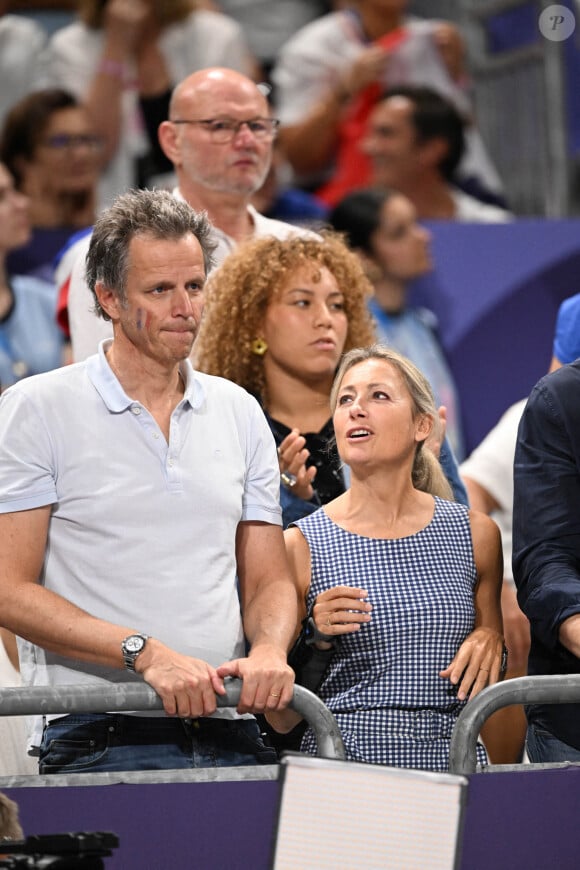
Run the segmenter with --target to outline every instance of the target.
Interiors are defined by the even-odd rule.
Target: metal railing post
[[[526,704],[545,703],[549,704],[570,703],[580,703],[580,674],[576,675],[530,676],[511,679],[486,688],[464,707],[454,727],[451,740],[449,772],[460,775],[475,773],[477,768],[476,753],[476,743],[482,726],[486,719],[498,709],[515,704]]]

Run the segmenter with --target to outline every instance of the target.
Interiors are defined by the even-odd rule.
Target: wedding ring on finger
[[[297,477],[293,474],[289,472],[282,471],[280,475],[281,482],[288,488],[292,488],[296,485],[297,481]]]

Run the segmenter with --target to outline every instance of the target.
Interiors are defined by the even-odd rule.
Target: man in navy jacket
[[[520,605],[531,625],[531,649],[529,659],[529,674],[580,674],[580,359],[540,379],[531,393],[520,424],[514,464],[513,567]],[[528,722],[527,747],[532,762],[580,761],[580,704],[539,704],[527,708]]]

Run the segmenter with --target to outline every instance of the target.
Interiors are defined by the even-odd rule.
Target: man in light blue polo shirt
[[[283,708],[292,697],[293,677],[285,658],[297,618],[296,595],[287,569],[278,500],[279,471],[273,438],[258,403],[231,382],[194,372],[188,359],[202,313],[204,280],[211,263],[210,223],[167,192],[132,191],[120,197],[95,225],[87,262],[87,275],[99,314],[113,323],[114,339],[102,342],[98,354],[83,362],[23,380],[0,398],[0,587],[2,624],[24,639],[20,646],[23,682],[36,685],[92,685],[144,678],[161,696],[167,716],[77,715],[52,719],[31,743],[40,745],[40,772],[154,769],[272,762],[251,712]],[[215,707],[227,676],[241,677],[243,688],[237,712]],[[251,646],[246,658],[244,634]]]

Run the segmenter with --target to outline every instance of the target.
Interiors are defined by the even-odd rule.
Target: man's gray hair
[[[106,320],[111,320],[96,299],[95,284],[101,281],[107,289],[113,291],[122,304],[126,304],[126,284],[130,243],[136,236],[147,236],[161,240],[178,240],[191,233],[197,238],[202,250],[206,276],[214,265],[213,253],[216,247],[211,237],[212,226],[205,212],[196,212],[185,202],[177,199],[166,190],[131,190],[117,197],[112,205],[100,216],[95,224],[86,261],[86,279],[95,301],[95,313]]]

